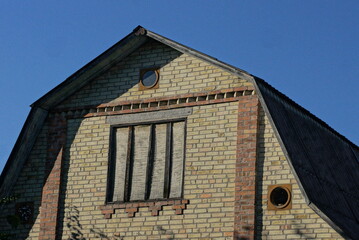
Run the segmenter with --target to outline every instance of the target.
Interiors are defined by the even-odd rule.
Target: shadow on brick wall
[[[61,239],[69,237],[69,239],[89,239],[88,236],[94,236],[94,238],[111,239],[120,240],[120,237],[109,237],[104,234],[103,230],[87,224],[81,225],[79,219],[81,206],[69,206],[70,201],[65,203],[65,199],[68,188],[67,182],[69,178],[68,173],[70,168],[69,157],[70,157],[69,148],[73,143],[75,135],[69,136],[68,132],[70,127],[72,132],[77,132],[84,117],[82,113],[84,109],[80,107],[72,111],[69,107],[72,103],[73,98],[71,97],[57,106],[62,108],[60,115],[65,115],[65,119],[73,118],[80,119],[76,124],[69,126],[66,122],[66,144],[58,138],[59,132],[54,128],[47,133],[41,135],[41,145],[35,154],[37,158],[27,160],[22,170],[21,174],[26,176],[20,183],[16,183],[21,190],[21,196],[18,201],[0,209],[0,231],[7,231],[16,234],[16,239],[40,239],[38,231],[47,232],[53,235],[56,229],[56,239]],[[88,102],[95,109],[100,105],[110,102],[122,95],[127,94],[130,89],[134,87],[137,89],[140,69],[152,67],[161,68],[168,64],[183,54],[169,47],[164,47],[159,43],[153,40],[147,43],[133,53],[125,60],[114,66],[98,78],[100,82],[93,81],[88,84],[78,91],[83,93],[74,97],[77,102],[74,106],[81,105]],[[20,224],[14,231],[6,221],[6,215],[15,214],[15,205],[19,202],[32,202],[34,207],[33,212],[32,221],[25,224]],[[43,202],[41,208],[46,218],[51,220],[46,222],[40,219],[40,206]],[[57,224],[52,220],[54,215],[52,209],[58,209]],[[59,174],[61,174],[61,178],[60,187],[53,187],[54,183],[58,184]],[[119,71],[128,74],[126,77],[118,77]],[[153,58],[150,62],[145,56],[152,53]],[[55,237],[48,237],[47,233],[41,235],[48,239],[54,239]],[[60,188],[60,197],[54,194]],[[49,124],[49,116],[45,124]],[[96,98],[100,93],[102,98]],[[49,219],[46,214],[52,214]],[[70,237],[66,234],[71,231]],[[81,193],[77,198],[82,198]],[[101,82],[104,79],[108,82]],[[61,158],[63,161],[56,161]],[[83,99],[87,98],[87,102]],[[66,215],[68,211],[70,215]]]
[[[101,229],[93,225],[89,228],[84,229],[80,221],[80,212],[77,206],[71,206],[66,216],[66,227],[68,228],[69,232],[67,240],[88,240],[92,239],[117,240],[123,240],[125,237],[119,235],[122,233],[114,233],[113,236],[110,236]],[[175,240],[175,234],[170,230],[165,230],[162,226],[158,225],[156,228],[162,236],[164,235],[168,236],[164,239],[169,240]],[[86,238],[85,235],[91,237]],[[142,234],[138,236],[143,236]]]
[[[265,125],[264,112],[261,106],[260,106],[258,122],[259,122],[257,139],[257,149],[256,174],[256,183],[255,189],[256,187],[255,206],[255,234],[254,239],[262,239],[263,233],[263,201],[262,197],[263,189],[263,179],[264,157],[265,159],[264,152],[260,150],[263,149],[263,145],[265,129]]]
[[[68,240],[86,240],[87,238],[84,237],[84,232],[87,230],[84,230],[79,218],[80,218],[80,211],[79,211],[77,206],[71,206],[67,214],[66,219],[66,227],[69,229],[69,233]],[[92,226],[88,231],[92,237],[88,239],[94,238],[98,239],[113,240],[123,240],[123,237],[117,236],[110,237],[100,229],[94,226]]]
[[[61,186],[61,191],[59,203],[59,211],[57,231],[57,239],[62,239],[68,237],[72,240],[83,240],[95,238],[103,239],[120,240],[124,238],[116,235],[116,233],[110,233],[114,236],[109,236],[101,229],[93,225],[92,226],[87,223],[81,226],[80,220],[81,206],[68,205],[74,204],[71,199],[66,200],[66,194],[71,188],[68,184],[69,179],[70,161],[70,149],[79,130],[81,124],[84,119],[80,109],[79,111],[75,111],[75,114],[81,113],[80,115],[76,115],[75,121],[71,121],[71,124],[68,123],[66,145],[63,153],[64,157],[62,165]],[[183,54],[172,50],[165,58],[162,57],[158,62],[154,61],[149,63],[148,62],[144,62],[142,67],[140,62],[136,63],[136,67],[139,68],[137,72],[139,73],[140,68],[148,68],[150,64],[159,68],[163,67],[171,62]],[[113,86],[113,79],[111,79],[111,89],[118,89],[118,92],[115,97],[117,98],[126,93],[131,89],[137,86],[139,79],[136,77],[125,79],[127,81],[125,85],[123,83],[116,87]],[[88,92],[94,89],[103,88],[107,89],[108,86],[104,86],[95,81],[85,86],[82,90]],[[123,62],[105,74],[110,77],[116,75],[116,71],[121,71],[122,67],[126,67],[128,63]],[[107,95],[105,100],[99,102],[97,106],[113,101],[114,93]],[[149,45],[147,50],[158,52],[155,44],[153,49]],[[137,53],[142,61],[144,61],[141,50]],[[166,231],[162,228],[157,230],[160,232]],[[81,191],[78,196],[79,199],[82,198]],[[167,230],[166,234],[172,236],[171,234]],[[131,76],[133,76],[134,72],[130,72]],[[107,200],[104,198],[103,203]],[[121,86],[125,86],[125,88],[121,88]],[[98,209],[98,205],[94,208]],[[171,240],[175,238],[167,238]]]

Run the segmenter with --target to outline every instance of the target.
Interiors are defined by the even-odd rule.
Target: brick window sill
[[[149,211],[151,211],[151,216],[158,216],[160,210],[161,212],[164,206],[172,206],[172,208],[175,212],[175,214],[179,215],[183,214],[183,210],[186,209],[187,204],[189,204],[189,200],[185,199],[170,199],[166,200],[158,200],[142,202],[138,202],[116,203],[108,203],[99,207],[105,219],[111,219],[113,214],[115,213],[115,209],[125,209],[125,211],[128,215],[128,217],[135,217],[135,213],[139,210],[140,207],[148,207]]]

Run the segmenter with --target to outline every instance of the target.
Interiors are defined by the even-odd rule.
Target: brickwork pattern
[[[62,165],[64,147],[66,142],[66,129],[67,121],[62,115],[57,115],[49,120],[48,143],[48,149],[47,160],[45,164],[45,172],[44,185],[42,191],[42,197],[40,213],[40,229],[39,240],[44,240],[55,239],[56,235],[58,219],[58,213],[60,189]]]
[[[211,105],[197,106],[196,102],[188,103],[181,106],[194,106],[194,112],[187,120],[187,140],[185,168],[184,198],[190,202],[183,211],[183,215],[176,215],[172,206],[162,206],[162,211],[158,211],[158,216],[153,216],[147,207],[136,208],[135,217],[129,219],[127,209],[115,209],[111,219],[105,219],[100,207],[104,204],[106,192],[109,134],[109,126],[105,124],[105,117],[91,117],[84,119],[69,119],[68,140],[65,155],[68,160],[65,164],[66,180],[62,200],[64,204],[59,207],[63,230],[62,238],[65,239],[72,234],[91,239],[102,234],[110,238],[139,239],[164,239],[168,238],[183,239],[233,239],[235,163],[236,161],[238,104],[235,102],[225,103],[224,99],[212,100]],[[142,47],[121,63],[115,66],[107,73],[99,77],[68,100],[58,108],[75,108],[91,105],[115,105],[120,102],[146,101],[146,99],[176,96],[212,91],[220,91],[224,89],[253,88],[248,82],[201,61],[154,42]],[[139,69],[153,65],[160,66],[160,88],[143,91],[138,90]]]
[[[193,114],[188,117],[187,124],[187,133],[185,169],[184,196],[189,202],[183,211],[183,215],[177,215],[172,206],[163,206],[156,217],[147,207],[137,207],[135,217],[129,217],[127,209],[115,209],[111,219],[105,219],[101,209],[105,201],[106,191],[109,139],[109,125],[105,123],[105,117],[95,117],[83,119],[69,119],[67,150],[68,161],[65,165],[66,176],[67,182],[63,194],[64,206],[61,207],[63,223],[63,231],[62,239],[66,239],[81,228],[79,235],[88,239],[92,239],[102,234],[110,238],[121,237],[125,239],[164,239],[171,237],[178,239],[233,239],[234,199],[234,189],[237,136],[236,137],[238,103],[226,103],[194,107]]]
[[[45,164],[47,156],[47,134],[48,128],[46,124],[39,135],[18,179],[11,194],[19,197],[15,202],[4,206],[0,211],[0,231],[8,232],[15,234],[15,239],[38,239],[40,228],[40,217],[39,210],[41,202],[42,192],[42,188],[44,181]],[[34,203],[34,216],[32,220],[33,224],[20,224],[16,229],[12,229],[10,225],[7,223],[6,216],[15,214],[15,203],[32,202]]]
[[[255,95],[255,90],[251,87],[238,87],[236,88],[231,88],[205,92],[175,95],[167,97],[149,98],[144,100],[128,101],[119,101],[115,103],[110,103],[92,106],[87,106],[79,108],[74,108],[70,107],[66,108],[57,108],[52,110],[51,113],[60,113],[65,114],[67,118],[77,118],[86,117],[103,116],[125,114],[142,112],[147,111],[153,111],[170,109],[175,108],[181,108],[191,106],[206,105],[208,104],[221,103],[233,101],[238,101],[243,96]]]
[[[255,223],[255,186],[256,176],[257,142],[258,108],[259,102],[257,96],[247,96],[240,99],[238,103],[238,143],[236,169],[236,186],[235,190],[236,194],[235,203],[235,239],[254,239]]]
[[[139,210],[140,207],[148,207],[149,211],[151,211],[151,215],[154,216],[158,216],[160,211],[162,211],[163,207],[166,206],[172,206],[172,210],[173,209],[175,214],[183,214],[183,210],[186,209],[187,205],[189,202],[189,200],[183,199],[178,199],[176,200],[171,200],[151,201],[137,202],[133,203],[105,204],[104,205],[99,207],[99,208],[104,215],[105,219],[111,219],[113,214],[114,214],[116,209],[124,209],[128,213],[128,217],[135,217],[135,215]]]
[[[210,91],[220,95],[223,89],[242,89],[253,88],[250,84],[243,80],[208,64],[155,42],[151,42],[145,45],[122,62],[113,67],[110,71],[100,76],[58,107],[76,107],[101,104],[114,104],[125,101],[140,101],[150,98],[155,98],[177,96],[191,96],[196,93],[202,99],[201,94]],[[68,131],[72,135],[67,137],[67,146],[62,150],[66,160],[63,164],[66,171],[61,186],[63,193],[58,203],[60,220],[57,224],[59,229],[69,228],[62,236],[66,238],[68,232],[76,233],[79,229],[76,221],[81,215],[84,226],[97,226],[93,228],[87,228],[89,240],[98,235],[100,230],[106,228],[108,224],[98,206],[104,205],[108,158],[108,142],[109,132],[108,125],[104,125],[104,118],[91,118],[89,127],[84,119],[72,119]],[[192,224],[181,238],[198,238],[202,236],[209,236],[209,230],[213,238],[227,238],[233,232],[233,202],[231,198],[233,191],[230,187],[231,178],[226,178],[229,170],[225,170],[223,166],[218,165],[212,170],[203,163],[195,163],[189,167],[191,171],[198,172],[198,176],[189,176],[188,181],[201,187],[202,191],[190,185],[189,193],[192,198],[197,197],[192,206],[198,206],[203,200],[203,206],[185,210],[193,213],[188,219],[184,220],[180,215],[176,215],[173,206],[162,206],[163,212],[160,222],[151,223],[151,229],[158,234],[154,239],[163,238],[173,235],[171,230],[161,228],[163,221],[173,221],[175,232],[179,233],[179,226],[177,220],[185,224]],[[42,192],[49,190],[46,186],[43,190],[45,165],[48,159],[47,146],[48,129],[45,125],[40,138],[32,151],[28,163],[25,167],[15,187],[15,193],[21,193],[21,201],[30,201],[34,198],[35,208],[35,222],[33,226],[27,225],[18,227],[17,232],[23,231],[22,236],[28,236],[28,239],[38,239],[40,232],[40,205]],[[236,116],[224,116],[234,114],[233,110],[228,110],[226,106],[237,103],[225,103],[224,99],[209,100],[211,104],[223,102],[226,110],[220,109],[211,110],[209,105],[203,107],[205,112],[201,118],[193,121],[192,125],[198,127],[198,131],[203,131],[202,135],[209,133],[211,137],[221,134],[213,144],[203,137],[192,136],[189,142],[194,144],[191,148],[200,147],[204,147],[204,151],[213,145],[216,151],[227,151],[224,155],[220,153],[216,155],[210,153],[202,159],[200,152],[188,154],[197,161],[203,161],[214,158],[211,164],[223,162],[229,168],[229,151],[225,150],[230,142],[220,143],[226,138],[224,130],[219,134],[221,125],[211,126],[199,126],[200,121],[204,121],[205,116],[212,116],[219,112],[219,123],[234,127],[236,123]],[[155,90],[138,91],[138,76],[140,69],[149,66],[160,66],[160,88]],[[138,224],[143,211],[152,214],[147,208],[139,208],[139,212],[133,220],[130,239],[137,238],[145,238],[142,234],[146,227],[139,229]],[[117,215],[109,229],[114,232],[114,226],[120,222]],[[206,180],[206,172],[210,172],[209,176],[216,175],[216,179]],[[115,210],[116,214],[123,214],[128,215],[123,209]],[[122,220],[121,226],[128,226],[130,220]],[[205,223],[211,225],[212,229],[201,229]],[[67,188],[67,179],[72,179],[71,188]],[[14,212],[14,206],[9,206],[8,210],[2,212]],[[3,229],[9,228],[2,216]],[[214,115],[206,124],[216,122]],[[45,229],[44,221],[42,221],[42,234]],[[187,103],[188,106],[195,106],[197,103]],[[227,129],[232,131],[228,135],[233,135],[235,129]],[[221,186],[226,187],[223,192],[219,190]],[[78,167],[79,172],[70,172]],[[218,197],[226,198],[223,203]],[[224,216],[227,220],[222,221],[219,219]],[[226,117],[230,123],[224,123]],[[231,147],[236,147],[233,141]],[[213,188],[204,189],[215,186],[215,193]],[[32,178],[37,180],[35,185]],[[81,132],[81,128],[88,128]],[[207,216],[215,218],[210,220]],[[56,222],[51,221],[55,227]]]
[[[343,238],[337,233],[307,205],[281,148],[267,117],[261,109],[260,114],[259,139],[259,148],[257,168],[258,177],[256,209],[257,232],[256,239],[315,239],[336,240]],[[274,185],[277,184],[292,184],[292,209],[288,210],[276,211],[267,209],[267,189],[269,185]]]

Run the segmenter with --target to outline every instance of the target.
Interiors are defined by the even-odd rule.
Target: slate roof
[[[193,56],[221,68],[253,83],[262,105],[269,119],[296,178],[308,205],[334,228],[345,237],[355,239],[359,230],[359,148],[319,119],[275,89],[263,80],[252,75],[240,69],[222,62],[216,59],[138,26],[134,31],[72,75],[48,93],[32,104],[32,108],[12,152],[0,177],[0,196],[9,193],[41,129],[49,110],[84,86],[95,77],[110,68],[114,64],[127,56],[148,40],[153,39],[169,46],[179,51]]]
[[[262,100],[265,105],[283,149],[300,185],[302,191],[305,195],[307,203],[314,210],[327,221],[340,233],[344,236],[356,239],[359,232],[359,161],[358,154],[359,150],[357,146],[331,128],[325,123],[319,119],[259,78],[255,78]]]

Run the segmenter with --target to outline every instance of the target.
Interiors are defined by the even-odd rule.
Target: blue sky
[[[158,1],[154,0],[110,1],[77,0],[73,1],[37,1],[4,0],[0,2],[0,99],[1,103],[0,132],[0,172],[3,167],[12,149],[30,109],[29,105],[60,83],[73,73],[133,30],[137,25],[141,25],[155,32],[245,70],[264,79],[279,90],[326,122],[332,127],[358,145],[359,141],[359,102],[358,98],[359,80],[359,1],[351,0],[341,1],[297,0],[267,1],[234,0]]]

